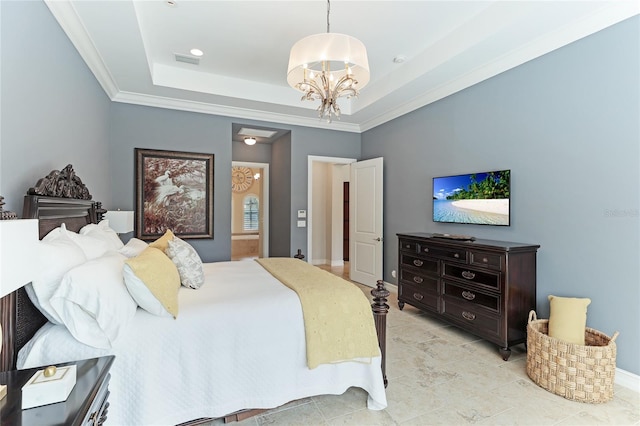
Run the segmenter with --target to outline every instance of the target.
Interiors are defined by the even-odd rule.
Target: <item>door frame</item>
[[[308,161],[307,174],[308,180],[307,195],[308,193],[307,202],[307,216],[306,220],[307,232],[307,246],[306,250],[307,252],[306,259],[311,263],[313,259],[313,251],[312,253],[313,241],[312,233],[313,227],[313,207],[313,175],[312,171],[314,162],[318,162],[339,165],[345,165],[357,162],[357,159],[352,158],[334,157],[308,155]]]
[[[260,200],[260,209],[262,209],[262,227],[260,232],[262,241],[262,257],[269,257],[269,163],[248,162],[238,161],[232,161],[232,167],[237,166],[244,166],[252,168],[261,168],[263,171],[263,176],[260,178],[263,179],[262,188],[262,200]]]

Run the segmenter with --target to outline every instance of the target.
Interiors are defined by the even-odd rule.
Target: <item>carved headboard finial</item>
[[[91,200],[92,197],[87,188],[76,174],[71,164],[69,164],[61,170],[53,170],[45,177],[39,179],[34,187],[30,188],[27,193],[30,195],[39,195],[55,197],[70,198],[76,199]]]

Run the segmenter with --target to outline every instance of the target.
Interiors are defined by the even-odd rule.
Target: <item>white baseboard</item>
[[[619,368],[616,368],[615,380],[615,384],[628,388],[636,392],[640,392],[640,376],[637,375]]]
[[[311,259],[313,260],[309,260],[309,263],[313,265],[326,265],[327,263],[327,259]]]
[[[332,260],[330,264],[332,266],[344,266],[344,260]]]

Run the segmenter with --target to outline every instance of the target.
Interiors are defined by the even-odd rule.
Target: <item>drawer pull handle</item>
[[[487,263],[488,262],[488,258],[484,257],[482,260],[482,262]]]
[[[414,293],[413,296],[415,299],[419,301],[423,299],[424,296],[423,295],[418,293]]]
[[[467,319],[467,320],[471,321],[475,320],[476,315],[470,312],[464,311],[462,313],[463,318]]]
[[[460,257],[459,253],[455,253],[454,256],[454,258],[459,258]]]
[[[470,279],[470,280],[475,278],[475,273],[466,270],[461,273],[461,275],[466,279]]]
[[[406,247],[405,248],[409,249],[410,248],[412,247],[408,244],[404,246]]]
[[[418,259],[414,259],[413,262],[414,265],[418,267],[422,266],[424,262]]]
[[[426,253],[430,252],[429,251],[429,248],[426,248],[426,247],[422,250]]]
[[[422,277],[414,276],[413,279],[414,282],[420,284],[423,282],[423,278]]]
[[[462,297],[470,301],[475,299],[476,295],[473,293],[469,291],[463,291],[462,293]]]

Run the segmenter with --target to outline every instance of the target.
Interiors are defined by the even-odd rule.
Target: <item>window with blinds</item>
[[[243,209],[244,207],[244,218],[243,229],[246,231],[257,231],[259,228],[259,202],[258,198],[254,195],[249,195],[244,198]]]

